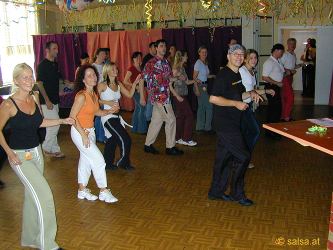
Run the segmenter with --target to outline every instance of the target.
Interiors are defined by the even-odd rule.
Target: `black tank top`
[[[43,118],[38,107],[35,102],[35,110],[34,114],[30,115],[25,113],[21,111],[13,99],[9,97],[15,106],[17,111],[16,115],[12,117],[8,120],[9,125],[11,129],[11,133],[9,139],[9,147],[13,149],[28,149],[36,147],[39,145],[39,141],[38,130],[43,120]]]

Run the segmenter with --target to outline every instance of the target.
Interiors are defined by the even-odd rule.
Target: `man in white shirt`
[[[296,72],[296,69],[300,67],[302,65],[296,65],[296,61],[297,61],[295,52],[294,51],[296,47],[296,39],[294,38],[289,38],[287,41],[287,45],[288,49],[287,50],[283,55],[280,61],[284,68],[286,73],[282,81],[283,83],[282,89],[281,92],[282,110],[281,115],[281,120],[286,121],[290,121],[291,119],[291,114],[292,108],[294,101],[294,95],[292,86],[293,80],[293,76]]]
[[[267,122],[272,123],[280,121],[281,113],[281,99],[280,90],[283,84],[282,82],[284,75],[285,71],[282,65],[279,60],[283,56],[284,50],[284,46],[281,44],[275,44],[271,51],[271,56],[267,59],[263,65],[262,79],[266,84],[266,89],[272,89],[275,91],[275,95],[273,96],[268,95],[267,97],[268,101]]]
[[[103,73],[102,75],[103,68],[106,58],[106,53],[104,49],[102,48],[98,48],[95,54],[95,60],[93,64],[92,64],[97,70],[99,75],[98,76],[98,83],[104,82],[103,81]]]

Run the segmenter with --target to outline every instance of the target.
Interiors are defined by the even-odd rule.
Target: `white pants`
[[[60,125],[56,126],[48,127],[46,129],[46,133],[45,140],[42,145],[43,150],[44,150],[51,153],[55,153],[60,152],[60,148],[58,144],[57,137],[60,126]],[[41,106],[44,117],[44,118],[49,119],[59,119],[59,108],[58,104],[54,105],[52,110],[49,110],[45,104],[41,105]]]
[[[90,141],[90,146],[87,148],[83,145],[82,138],[79,132],[78,132],[73,125],[71,128],[71,136],[72,140],[80,152],[80,157],[78,167],[78,183],[84,185],[82,186],[87,186],[90,176],[92,171],[95,180],[99,188],[106,188],[107,186],[106,172],[105,169],[106,164],[103,156],[96,144],[96,139],[95,132],[94,128],[90,128],[85,130],[89,131],[88,137]]]

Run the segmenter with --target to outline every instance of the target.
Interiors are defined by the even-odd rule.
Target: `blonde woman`
[[[118,112],[119,108],[118,104],[114,103],[111,109],[107,110],[100,110],[99,105],[98,90],[97,92],[98,73],[95,67],[91,65],[84,65],[79,68],[76,80],[77,93],[70,114],[71,117],[75,119],[76,123],[71,128],[71,137],[73,142],[80,152],[80,157],[78,167],[78,183],[79,187],[77,197],[80,199],[85,199],[93,201],[98,199],[107,203],[113,203],[118,201],[118,199],[112,195],[111,191],[107,187],[107,181],[105,169],[105,162],[102,154],[96,144],[96,138],[94,126],[94,116],[104,116],[113,113]],[[87,187],[91,173],[92,172],[97,185],[100,190],[98,197],[92,193]]]
[[[211,132],[212,112],[212,105],[209,101],[209,96],[207,92],[208,86],[208,79],[210,72],[208,67],[208,63],[207,59],[208,51],[205,46],[201,46],[198,50],[199,58],[196,62],[194,66],[193,76],[194,84],[194,92],[197,97],[198,101],[196,129],[199,132]]]
[[[241,76],[243,85],[247,91],[251,91],[255,90],[259,95],[270,94],[268,95],[274,96],[275,93],[273,89],[255,89],[256,84],[255,69],[258,63],[258,55],[257,51],[252,49],[246,50],[244,64],[243,66],[239,68],[239,72]],[[250,97],[244,100],[250,107],[243,112],[241,126],[242,134],[251,154],[252,154],[255,145],[259,138],[260,132],[260,128],[257,121],[252,107],[254,101]],[[253,168],[254,164],[250,162],[248,168]]]
[[[39,141],[38,130],[41,127],[48,127],[57,126],[61,124],[73,124],[74,120],[70,118],[64,119],[43,119],[39,103],[38,94],[32,91],[35,82],[31,67],[24,62],[15,66],[13,73],[13,78],[16,89],[13,95],[3,102],[0,107],[0,143],[7,155],[10,165],[25,187],[25,194],[23,212],[23,221],[21,241],[22,246],[48,250],[55,249],[60,249],[55,240],[57,229],[55,210],[52,192],[43,174],[44,166],[43,156]],[[8,145],[2,131],[7,121],[10,126],[12,131],[9,139]]]
[[[134,167],[130,163],[130,159],[131,139],[125,128],[126,123],[118,113],[114,113],[102,117],[102,123],[104,126],[105,132],[107,139],[104,151],[104,156],[106,163],[106,169],[115,170],[120,167],[126,170],[134,170]],[[109,110],[114,103],[118,103],[122,94],[131,99],[135,92],[137,84],[141,81],[142,85],[141,74],[138,74],[132,85],[130,90],[126,89],[123,83],[117,80],[118,74],[118,70],[115,63],[111,62],[110,64],[105,64],[103,68],[103,76],[104,82],[98,85],[98,89],[100,96],[100,102],[103,106],[104,110]],[[114,165],[115,152],[117,144],[120,148],[121,157]]]
[[[197,142],[193,141],[192,137],[193,123],[193,114],[189,103],[187,98],[188,92],[188,87],[186,86],[193,84],[195,80],[189,80],[185,71],[184,65],[187,63],[188,57],[186,52],[177,51],[175,55],[173,69],[173,75],[177,80],[174,82],[170,82],[170,90],[174,96],[173,100],[175,105],[176,127],[176,143],[188,146],[196,146]]]

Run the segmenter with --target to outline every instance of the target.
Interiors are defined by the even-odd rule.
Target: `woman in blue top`
[[[201,46],[198,50],[199,58],[196,62],[194,66],[193,76],[194,84],[194,92],[197,97],[198,101],[197,115],[196,126],[196,130],[201,132],[205,131],[206,132],[211,132],[212,112],[212,105],[209,101],[209,96],[207,92],[208,88],[208,77],[210,76],[210,72],[208,66],[207,56],[208,52],[206,46]]]

